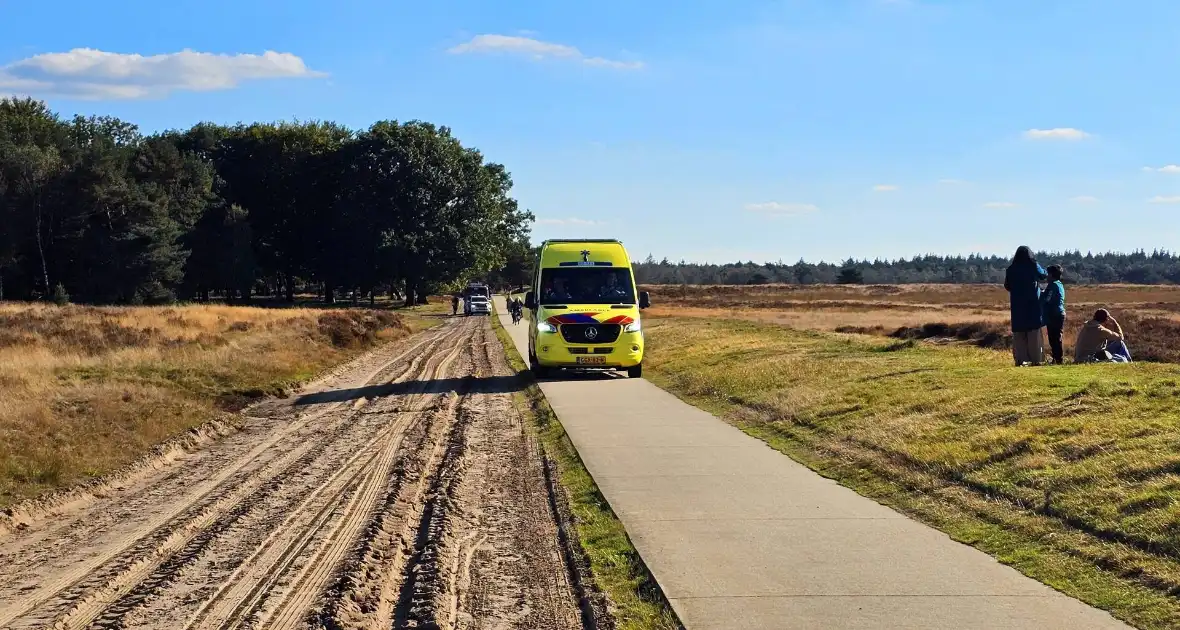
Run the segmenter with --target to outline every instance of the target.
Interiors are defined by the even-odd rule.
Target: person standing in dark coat
[[[1035,366],[1041,364],[1043,353],[1043,335],[1042,330],[1044,323],[1040,299],[1040,282],[1048,278],[1045,269],[1034,259],[1029,246],[1019,246],[1006,272],[1004,286],[1010,295],[1011,326],[1013,333],[1013,356],[1017,367],[1028,363]]]

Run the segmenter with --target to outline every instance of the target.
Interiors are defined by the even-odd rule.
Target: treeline
[[[213,295],[241,301],[259,294],[292,301],[299,292],[314,291],[332,303],[341,292],[364,295],[387,291],[411,304],[448,285],[504,268],[509,253],[526,250],[530,216],[508,195],[513,181],[504,166],[486,162],[478,151],[465,147],[445,128],[422,122],[381,121],[360,132],[329,122],[221,125],[202,123],[189,129],[144,135],[131,123],[105,116],[63,118],[33,99],[0,99],[0,299],[67,299],[93,303],[162,303],[177,300],[207,300]]]
[[[532,281],[540,248],[531,246],[527,240],[514,241],[505,251],[505,262],[500,268],[492,270],[486,277],[488,283],[498,290],[509,290],[529,285]]]
[[[839,264],[806,262],[758,264],[752,263],[710,264],[674,263],[667,260],[657,261],[650,257],[635,267],[637,281],[646,284],[766,284],[770,283],[809,284],[861,283],[872,284],[939,283],[1002,283],[1010,259],[994,256],[949,256],[927,255],[907,259],[891,260],[847,260]],[[1180,283],[1180,256],[1167,251],[1095,254],[1076,252],[1038,253],[1037,259],[1042,265],[1059,264],[1065,268],[1065,282],[1081,284],[1114,283],[1149,284]]]

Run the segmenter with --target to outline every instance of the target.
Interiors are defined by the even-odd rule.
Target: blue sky
[[[503,2],[436,0],[430,2],[201,0],[37,3],[0,0],[0,92],[44,97],[58,112],[115,114],[151,130],[188,126],[200,120],[330,119],[358,128],[380,119],[423,119],[442,124],[514,173],[516,197],[539,217],[534,237],[621,237],[633,254],[706,261],[896,257],[925,253],[1009,253],[1017,246],[1085,250],[1180,249],[1180,165],[1180,126],[1180,36],[1180,4],[1171,0],[1112,2],[1105,0],[880,0]]]

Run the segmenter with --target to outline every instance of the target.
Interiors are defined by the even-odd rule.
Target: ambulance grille
[[[588,344],[607,344],[614,343],[619,337],[621,330],[621,326],[617,324],[562,324],[560,328],[560,332],[567,343]]]

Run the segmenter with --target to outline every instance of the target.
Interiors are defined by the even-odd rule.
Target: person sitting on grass
[[[1075,345],[1075,363],[1106,362],[1131,363],[1130,352],[1126,345],[1124,333],[1118,321],[1105,309],[1098,309],[1093,318],[1085,324],[1079,332]]]
[[[1066,317],[1064,285],[1061,281],[1062,269],[1060,265],[1051,265],[1047,269],[1049,284],[1041,295],[1041,303],[1043,318],[1046,325],[1048,338],[1053,362],[1058,365],[1063,364],[1063,331]]]

